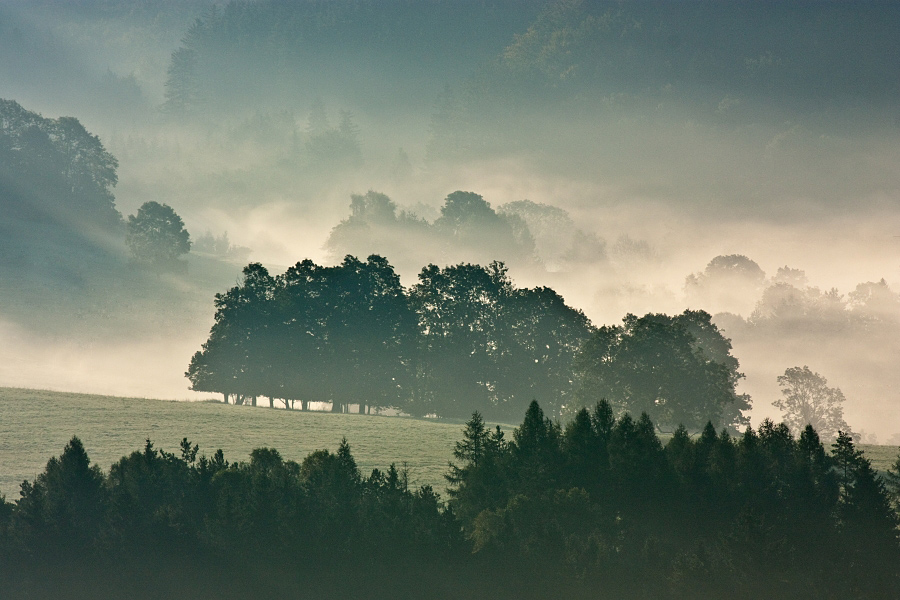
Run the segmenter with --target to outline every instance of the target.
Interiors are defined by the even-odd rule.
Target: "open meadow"
[[[373,468],[386,469],[393,461],[399,469],[405,463],[412,485],[431,485],[444,496],[446,484],[444,478],[455,442],[461,438],[462,425],[411,418],[295,411],[204,402],[186,402],[105,396],[0,387],[0,491],[9,501],[18,498],[23,479],[33,480],[44,468],[48,459],[59,454],[74,434],[81,439],[92,461],[105,471],[121,457],[143,447],[148,437],[160,449],[176,453],[183,437],[200,446],[200,453],[210,456],[220,447],[229,461],[245,461],[254,447],[270,447],[277,449],[285,459],[299,461],[316,449],[336,450],[342,437],[346,437],[362,473],[367,476]]]
[[[252,448],[273,446],[286,459],[299,461],[316,449],[336,450],[342,437],[346,437],[362,473],[367,476],[373,468],[384,469],[393,462],[399,467],[407,466],[411,485],[430,485],[444,496],[447,488],[444,478],[455,442],[461,439],[462,424],[401,417],[292,411],[257,407],[226,405],[213,402],[189,402],[107,396],[0,387],[0,492],[11,500],[18,497],[20,484],[24,479],[33,480],[44,468],[48,459],[59,454],[74,434],[81,438],[91,459],[105,471],[122,456],[143,448],[146,438],[158,448],[176,453],[183,437],[200,446],[200,453],[210,456],[220,447],[229,461],[246,461]],[[878,471],[885,472],[897,458],[898,448],[891,446],[861,445],[862,449]]]

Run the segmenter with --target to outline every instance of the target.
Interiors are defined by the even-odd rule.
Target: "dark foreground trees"
[[[455,449],[447,504],[429,487],[414,489],[394,466],[362,476],[345,439],[335,452],[316,450],[299,463],[285,459],[273,448],[258,448],[244,462],[228,462],[220,451],[207,458],[185,439],[174,454],[150,444],[115,463],[106,474],[93,465],[76,437],[33,483],[23,482],[21,498],[13,504],[0,502],[0,585],[8,597],[47,598],[329,598],[684,598],[795,599],[896,598],[900,592],[897,518],[884,485],[849,437],[841,434],[830,455],[810,426],[794,439],[788,428],[768,421],[736,438],[709,425],[694,439],[682,427],[663,445],[647,415],[614,418],[609,404],[601,401],[590,411],[583,409],[564,428],[547,418],[535,402],[509,438],[474,413]]]

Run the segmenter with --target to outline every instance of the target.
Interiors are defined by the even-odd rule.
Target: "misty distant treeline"
[[[362,0],[286,3],[265,0],[258,2],[233,2],[206,10],[187,30],[180,47],[172,53],[167,75],[165,111],[198,117],[213,111],[241,111],[262,106],[289,110],[318,96],[337,96],[379,112],[393,105],[418,105],[438,101],[432,116],[427,152],[430,161],[469,159],[535,143],[543,125],[529,117],[542,111],[579,118],[609,106],[674,104],[720,118],[740,106],[738,121],[769,120],[773,108],[784,114],[821,114],[837,107],[852,107],[858,97],[882,106],[893,105],[898,90],[896,58],[899,47],[894,31],[900,20],[900,12],[892,3],[868,2],[863,7],[831,2],[786,2],[773,7],[746,2],[640,2],[549,0],[529,2],[375,2]],[[360,69],[372,74],[360,78]]]
[[[525,200],[506,203],[495,210],[481,195],[471,192],[456,191],[447,196],[437,218],[431,223],[409,210],[400,209],[387,195],[369,190],[365,195],[355,194],[351,197],[350,216],[333,228],[325,244],[330,257],[336,261],[347,255],[365,256],[373,253],[399,258],[402,263],[397,265],[401,271],[415,270],[421,262],[465,262],[482,263],[499,260],[516,269],[531,270],[567,271],[586,266],[603,269],[608,263],[605,242],[597,236],[579,229],[565,209]]]
[[[359,100],[369,96],[368,100],[385,105],[410,93],[418,103],[418,85],[434,89],[434,80],[467,75],[479,64],[502,49],[505,41],[528,24],[544,2],[499,0],[464,4],[442,0],[380,2],[372,0],[351,0],[335,2],[265,2],[232,2],[209,8],[187,28],[181,46],[173,52],[168,72],[165,109],[168,113],[201,115],[205,112],[271,105],[272,99],[305,98],[338,94]],[[363,68],[369,75],[360,76]]]
[[[708,420],[720,426],[745,425],[750,398],[734,391],[741,375],[729,343],[704,311],[687,311],[673,318],[665,315],[626,316],[622,326],[593,327],[582,312],[569,306],[549,287],[525,289],[515,287],[504,264],[496,261],[485,267],[466,263],[440,268],[433,264],[421,269],[417,284],[405,289],[387,259],[373,254],[364,262],[350,255],[333,268],[305,260],[274,277],[258,262],[245,267],[242,283],[216,296],[215,322],[202,349],[194,354],[186,374],[193,390],[222,393],[226,402],[257,404],[258,398],[281,399],[287,409],[298,402],[304,411],[311,402],[331,403],[333,411],[345,412],[354,403],[361,414],[372,408],[395,408],[410,414],[462,418],[476,410],[497,420],[516,418],[534,398],[542,401],[554,415],[574,412],[578,407],[606,397],[620,411],[646,411],[670,429],[681,424],[697,432]]]
[[[12,504],[0,500],[0,584],[11,597],[46,598],[278,598],[302,596],[321,598],[601,598],[876,599],[897,597],[900,585],[897,507],[900,500],[900,457],[884,482],[845,434],[827,451],[811,426],[795,439],[786,427],[768,421],[736,438],[708,426],[694,439],[681,428],[663,445],[647,415],[614,417],[610,405],[601,401],[590,411],[583,409],[564,427],[547,419],[538,404],[532,402],[510,440],[500,429],[489,429],[477,412],[466,423],[448,472],[449,500],[444,503],[430,486],[412,490],[403,471],[393,466],[361,475],[346,439],[335,453],[318,449],[298,463],[284,458],[273,448],[257,448],[246,461],[229,462],[220,450],[208,458],[185,438],[175,453],[158,449],[150,442],[103,471],[93,464],[77,436],[33,481],[23,481],[21,497]]]

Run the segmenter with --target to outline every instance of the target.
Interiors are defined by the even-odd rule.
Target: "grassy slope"
[[[362,472],[367,475],[373,467],[385,469],[390,463],[407,464],[411,482],[417,485],[429,484],[443,494],[445,490],[444,474],[455,442],[461,438],[461,424],[405,418],[276,410],[205,402],[199,403],[116,397],[0,387],[0,492],[10,499],[18,498],[19,485],[23,479],[33,480],[51,456],[58,455],[73,434],[81,438],[92,460],[105,470],[122,456],[141,448],[148,437],[159,448],[177,452],[180,440],[185,437],[200,445],[201,453],[209,455],[221,447],[229,461],[247,460],[250,451],[257,447],[274,447],[287,459],[299,461],[314,449],[326,448],[335,451],[342,437],[346,436]],[[861,446],[877,470],[886,471],[897,457],[898,449],[892,446]]]
[[[451,459],[454,442],[461,438],[462,425],[407,418],[287,411],[203,402],[182,402],[92,395],[10,388],[0,388],[0,492],[10,499],[18,498],[19,486],[23,479],[33,480],[44,468],[48,459],[59,454],[73,434],[81,438],[92,460],[105,470],[122,456],[142,448],[148,437],[159,448],[177,453],[180,440],[184,437],[200,445],[200,452],[209,456],[221,447],[228,461],[246,461],[251,450],[258,447],[274,447],[287,459],[300,461],[313,450],[324,448],[335,451],[342,437],[346,436],[362,472],[367,476],[374,467],[384,469],[393,461],[399,467],[406,461],[411,482],[417,485],[429,484],[444,495],[445,483],[443,476]]]

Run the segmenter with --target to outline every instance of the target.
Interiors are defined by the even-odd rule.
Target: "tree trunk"
[[[367,406],[364,402],[360,402],[358,406],[358,414],[366,414],[366,410]]]
[[[270,396],[268,398],[269,402],[269,406],[270,408],[274,408],[274,397]]]
[[[257,405],[257,396],[255,395],[254,394],[251,398],[251,405],[254,407],[258,406]]]
[[[309,401],[307,400],[301,400],[301,410],[306,412],[309,408]]]
[[[229,394],[226,392],[224,392],[223,395],[223,403],[228,404],[228,398]]]

